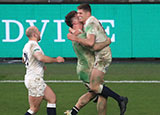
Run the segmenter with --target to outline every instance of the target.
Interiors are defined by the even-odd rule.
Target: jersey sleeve
[[[95,25],[92,21],[92,23],[90,23],[86,26],[85,31],[87,34],[88,36],[88,34],[92,34],[96,35],[96,23]]]
[[[31,50],[32,54],[33,54],[37,52],[41,52],[41,50],[39,46],[37,45],[39,44],[32,44],[32,46]]]

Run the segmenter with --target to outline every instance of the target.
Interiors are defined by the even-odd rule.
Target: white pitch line
[[[160,81],[156,80],[147,81],[143,80],[135,81],[137,80],[124,80],[120,81],[105,81],[105,83],[160,83]],[[82,83],[82,81],[78,80],[47,80],[44,82],[49,83]],[[23,80],[0,80],[0,83],[22,83],[25,81]]]

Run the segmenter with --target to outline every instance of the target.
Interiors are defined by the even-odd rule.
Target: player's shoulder
[[[39,44],[35,41],[29,40],[31,41],[28,41],[29,44],[33,45],[37,45]]]
[[[96,24],[100,22],[97,21],[99,20],[94,17],[94,16],[90,16],[86,22],[87,23],[83,26],[86,27],[92,27],[98,25]]]
[[[37,42],[35,41],[29,41],[28,44],[29,47],[35,47],[39,46]]]
[[[28,41],[25,45],[23,49],[24,50],[30,49],[35,46],[38,46],[38,43],[34,41]]]
[[[90,16],[87,21],[86,23],[89,23],[87,24],[92,23],[98,22],[98,19],[93,16]]]

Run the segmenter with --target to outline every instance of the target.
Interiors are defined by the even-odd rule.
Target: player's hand
[[[76,31],[70,27],[69,30],[70,33],[72,34]]]
[[[74,35],[76,35],[76,36],[82,33],[80,30],[75,30]]]
[[[76,36],[70,33],[68,33],[67,36],[68,39],[72,41],[76,41]]]
[[[65,61],[64,58],[59,56],[59,57],[56,58],[57,62],[60,63]]]
[[[111,44],[111,40],[108,36],[107,38],[106,43],[107,46]]]

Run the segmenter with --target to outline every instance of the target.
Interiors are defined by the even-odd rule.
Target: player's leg
[[[32,115],[36,113],[39,109],[42,99],[43,101],[43,96],[37,97],[29,96],[29,102],[30,108],[27,112],[27,113],[24,114],[27,115]]]
[[[104,77],[104,73],[95,68],[92,70],[92,71],[90,79],[90,85],[89,83],[90,90],[94,91],[96,93],[100,93],[101,92],[101,88],[100,87],[104,80],[103,79]]]
[[[95,91],[95,92],[100,94],[101,95],[106,98],[108,98],[108,96],[113,98],[118,102],[120,109],[121,115],[123,115],[126,110],[126,106],[128,102],[128,98],[127,97],[123,97],[118,94],[110,89],[110,88],[106,86],[99,83],[99,81],[102,81],[102,79],[104,75],[104,74],[103,72],[98,70],[99,69],[94,68],[92,72],[91,78],[90,85],[91,90]]]
[[[93,69],[90,79],[90,89],[95,92],[99,94],[101,89],[99,88],[102,83],[103,85],[104,81],[104,79],[103,81],[104,77],[104,73],[103,72],[99,72],[99,73],[95,71],[98,69]],[[98,99],[97,106],[98,115],[106,115],[106,108],[107,98],[102,97],[104,96],[99,95]]]
[[[106,115],[107,101],[107,99],[102,96],[99,96],[98,98],[97,107],[98,115]]]
[[[31,115],[35,113],[39,110],[40,104],[43,99],[44,93],[45,87],[46,89],[46,84],[44,82],[43,78],[42,78],[38,76],[31,77],[29,75],[26,80],[25,78],[25,85],[28,90],[29,95],[29,99],[28,97],[30,108],[25,115]]]
[[[104,76],[104,75],[108,69],[109,66],[112,60],[111,52],[109,47],[107,47],[105,48],[97,55],[96,54],[96,59],[93,71],[92,70],[90,85],[91,85],[91,89],[93,88],[95,91],[95,92],[100,94],[101,95],[106,98],[109,96],[115,99],[118,103],[119,104],[120,110],[121,115],[124,115],[124,113],[126,110],[126,106],[128,102],[128,98],[127,97],[123,97],[116,93],[106,86],[101,84],[100,83],[98,87],[98,83],[94,83],[97,79],[97,81],[102,78],[99,76]],[[94,84],[95,84],[96,88],[95,86],[95,90],[94,88]]]
[[[90,102],[96,95],[94,92],[88,92],[86,93],[80,97],[78,101],[75,106],[79,109],[80,109]]]
[[[47,115],[56,115],[56,96],[53,90],[47,85],[45,90],[44,93],[44,99],[48,102],[47,105]]]
[[[86,105],[88,102],[89,104],[89,101],[93,99],[96,95],[94,92],[90,92],[89,83],[88,85],[89,79],[89,78],[91,70],[93,64],[89,64],[90,65],[92,66],[88,66],[88,64],[87,65],[82,65],[78,63],[77,68],[77,72],[79,79],[83,81],[85,86],[86,86],[86,87],[88,91],[88,92],[83,95],[79,98],[77,104],[76,102],[75,106],[73,106],[72,110],[68,110],[65,112],[63,112],[67,115],[77,115],[80,109]]]
[[[64,113],[67,115],[77,115],[80,109],[82,108],[92,100],[96,95],[94,92],[88,92],[86,93],[80,97],[78,101],[74,107],[73,107],[71,111],[68,111],[68,110]]]

